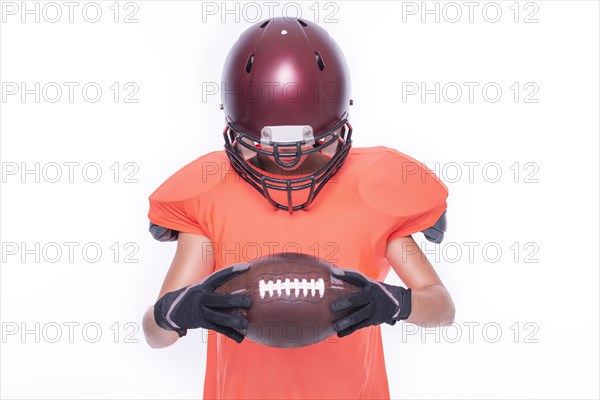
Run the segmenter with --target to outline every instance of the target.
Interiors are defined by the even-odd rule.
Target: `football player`
[[[353,131],[349,121],[350,74],[341,50],[322,27],[301,19],[274,18],[256,24],[243,33],[228,54],[222,76],[222,108],[227,122],[223,133],[226,149],[209,153],[187,164],[164,182],[149,198],[150,233],[159,241],[177,241],[176,252],[156,302],[143,317],[145,338],[154,349],[171,345],[193,328],[209,328],[204,399],[321,398],[390,398],[380,328],[383,323],[394,325],[399,320],[423,326],[452,324],[455,309],[449,293],[411,235],[422,231],[430,242],[441,243],[446,227],[447,188],[425,165],[395,149],[383,147],[352,148]],[[250,297],[213,293],[215,287],[246,270],[237,265],[270,254],[289,251],[310,254],[340,266],[344,272],[338,277],[360,286],[362,291],[334,302],[332,311],[351,310],[351,314],[334,322],[336,336],[310,346],[291,349],[272,348],[248,341],[239,331],[249,324],[243,317],[224,313],[225,308],[251,308]],[[407,288],[382,283],[392,267]]]

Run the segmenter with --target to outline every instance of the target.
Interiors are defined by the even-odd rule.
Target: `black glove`
[[[360,292],[334,301],[331,307],[333,312],[350,309],[354,311],[350,315],[335,322],[333,326],[339,337],[346,336],[361,328],[386,323],[393,325],[399,320],[408,318],[411,311],[411,289],[391,285],[371,279],[355,271],[337,268],[332,271],[334,276],[362,288]]]
[[[245,337],[235,329],[247,329],[248,321],[243,317],[225,313],[220,311],[229,308],[249,308],[251,304],[251,297],[244,295],[229,295],[212,293],[216,288],[230,279],[248,270],[250,264],[239,264],[230,267],[224,268],[210,275],[198,282],[173,292],[167,293],[158,300],[154,307],[154,316],[158,325],[164,329],[176,331],[180,337],[185,336],[188,329],[201,328],[210,329],[221,333],[240,343]]]

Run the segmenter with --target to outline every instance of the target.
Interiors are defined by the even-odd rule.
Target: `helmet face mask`
[[[242,34],[227,57],[222,79],[223,107],[227,124],[224,131],[225,149],[232,166],[242,178],[263,195],[273,207],[291,212],[306,209],[344,162],[352,145],[351,135],[352,129],[348,121],[348,114],[350,86],[348,69],[341,50],[324,29],[315,24],[294,19],[275,18],[255,25]],[[249,97],[247,87],[270,89]],[[317,163],[307,163],[308,159]]]
[[[274,143],[270,146],[263,148],[250,141],[247,134],[239,133],[229,125],[224,129],[225,149],[232,166],[240,176],[262,194],[275,208],[286,210],[290,212],[306,209],[330,178],[337,172],[344,162],[351,147],[352,127],[345,119],[341,127],[328,132],[313,145],[307,148],[305,142],[288,143]],[[308,156],[318,151],[329,159],[321,168],[304,176],[288,179],[278,177],[266,170],[257,167],[248,161],[260,154],[265,156],[274,161],[275,165],[284,170],[293,171],[297,170]],[[280,202],[275,199],[274,191],[285,192],[285,202]],[[303,192],[305,201],[294,201],[294,193]],[[245,159],[242,154],[251,157]],[[237,149],[244,148],[245,152]],[[252,148],[252,143],[257,147]],[[254,156],[249,153],[254,151]],[[332,148],[336,149],[333,154]],[[294,148],[294,152],[289,151]]]

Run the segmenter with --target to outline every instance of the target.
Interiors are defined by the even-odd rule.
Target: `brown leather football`
[[[330,308],[332,302],[339,298],[348,296],[361,290],[356,286],[335,277],[330,272],[335,266],[310,255],[295,253],[280,253],[260,258],[251,263],[247,271],[233,278],[216,288],[215,293],[249,295],[252,299],[252,306],[248,309],[232,309],[232,313],[243,316],[249,321],[248,329],[239,331],[248,339],[271,347],[288,348],[302,347],[322,341],[334,333],[332,323],[350,314],[349,310],[333,313]]]

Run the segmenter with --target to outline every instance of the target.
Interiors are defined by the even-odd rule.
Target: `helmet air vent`
[[[251,71],[254,59],[254,53],[251,53],[247,61],[245,68],[246,72],[249,74]]]
[[[306,27],[308,26],[303,20],[299,19],[297,21],[302,27]]]
[[[261,24],[260,27],[261,28],[265,29],[264,28],[270,23],[270,20],[267,20]]]
[[[323,71],[325,66],[321,56],[319,52],[316,52],[314,53],[315,55],[318,67],[320,71]]]

